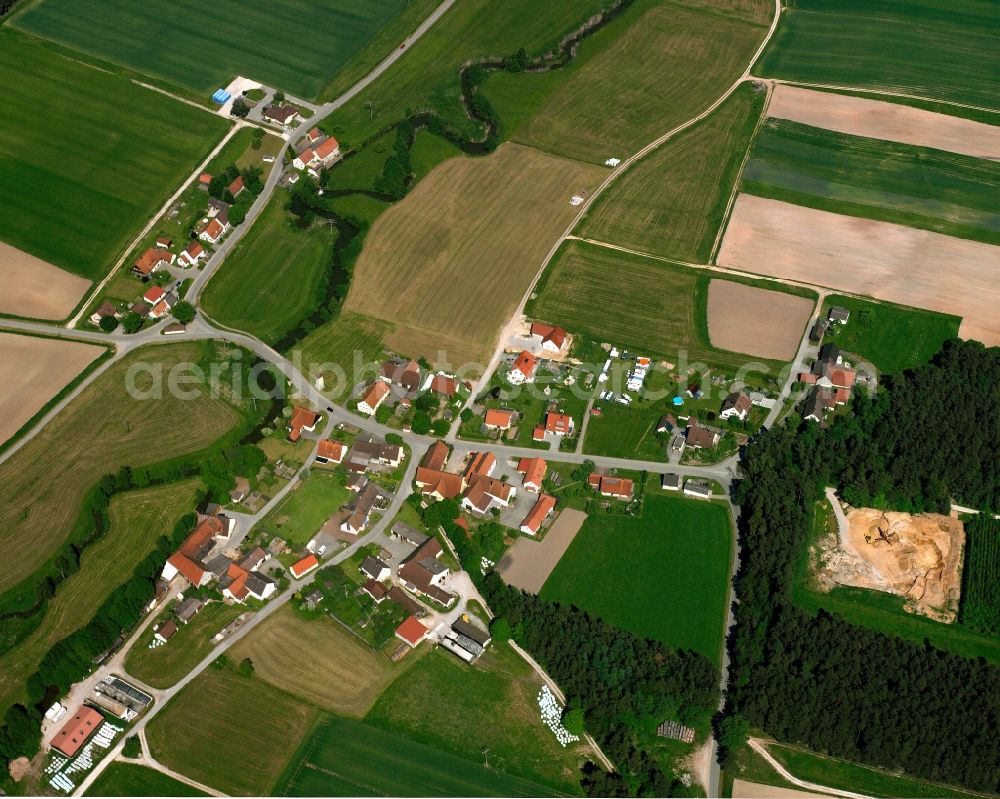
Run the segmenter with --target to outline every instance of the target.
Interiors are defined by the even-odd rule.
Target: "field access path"
[[[868,795],[825,786],[801,780],[790,773],[766,748],[766,743],[771,742],[756,738],[750,738],[747,743],[754,751],[767,761],[770,766],[784,779],[802,789],[834,796],[843,797],[847,799],[874,799]]]

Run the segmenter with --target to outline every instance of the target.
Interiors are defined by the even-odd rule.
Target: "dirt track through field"
[[[1000,159],[1000,127],[895,103],[777,84],[773,91],[768,109],[769,116],[848,134],[944,150],[980,158]]]
[[[90,286],[90,281],[70,273],[5,243],[0,242],[0,313],[40,319],[54,320],[63,319],[71,313]]]
[[[1000,344],[1000,318],[995,311],[1000,305],[1000,247],[888,223],[856,218],[749,195],[739,195],[716,263],[757,274],[787,279],[961,316],[960,336],[978,340],[990,346]]]
[[[0,443],[4,442],[17,431],[54,396],[103,351],[101,346],[76,342],[4,333],[0,333],[0,384],[4,389],[0,396]]]
[[[736,799],[826,799],[826,795],[799,790],[767,785],[738,779],[733,782],[732,797]]]
[[[766,358],[787,361],[794,357],[807,322],[810,318],[814,303],[807,298],[724,280],[712,280],[709,284],[707,308],[709,336],[712,345],[719,348]]]
[[[586,513],[574,509],[564,508],[541,542],[524,537],[518,538],[497,565],[497,570],[506,583],[534,594],[538,594],[551,573],[576,536],[587,517]]]

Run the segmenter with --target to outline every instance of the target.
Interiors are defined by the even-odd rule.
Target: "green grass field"
[[[765,123],[755,141],[751,157],[744,172],[741,190],[748,193],[837,213],[895,223],[992,244],[1000,244],[1000,211],[995,200],[1000,190],[1000,163],[933,149],[850,135],[772,118]]]
[[[728,508],[720,504],[684,498],[663,492],[654,476],[647,487],[642,513],[637,518],[609,514],[589,517],[542,588],[541,597],[553,601],[571,603],[617,627],[663,642],[669,646],[693,649],[718,662],[720,657],[729,586],[729,573],[732,538]]]
[[[345,398],[358,380],[350,378],[355,374],[355,366],[360,368],[378,358],[382,352],[382,342],[391,327],[388,323],[355,314],[343,313],[335,319],[318,328],[300,343],[299,348],[306,374],[312,379],[322,375],[325,382],[325,392],[339,400]]]
[[[428,653],[385,691],[365,718],[365,723],[469,760],[480,761],[483,746],[488,748],[490,765],[494,769],[528,779],[564,793],[579,794],[579,753],[575,747],[563,748],[539,718],[536,698],[540,682],[530,667],[505,644],[494,644],[473,669],[447,652],[437,649]],[[504,719],[502,724],[484,725],[482,719]],[[426,701],[429,695],[437,697],[431,704]]]
[[[344,487],[342,475],[326,472],[317,469],[312,471],[308,479],[301,481],[261,523],[264,529],[284,539],[294,548],[303,547],[319,530],[331,515],[353,496],[350,490]]]
[[[104,537],[82,553],[80,570],[59,585],[38,627],[30,636],[0,658],[0,708],[6,708],[18,695],[28,677],[35,672],[46,652],[59,641],[87,624],[111,591],[126,581],[135,567],[152,549],[158,537],[169,532],[180,517],[193,509],[198,482],[189,480],[164,486],[130,492],[116,496],[110,506],[110,529]]]
[[[486,769],[478,756],[475,761],[457,757],[360,722],[333,716],[325,716],[294,755],[291,764],[276,785],[275,795],[286,796],[549,796],[554,792],[541,785],[506,774],[496,769]]]
[[[900,92],[992,108],[1000,108],[1000,84],[994,79],[1000,67],[1000,48],[995,47],[1000,21],[994,3],[984,0],[797,0],[783,14],[777,33],[754,69],[754,74],[803,81]]]
[[[207,795],[163,773],[141,765],[122,762],[112,762],[97,779],[85,795],[90,796],[106,796],[110,797],[131,796],[203,796]]]
[[[763,107],[764,95],[746,82],[722,105],[707,118],[669,141],[630,168],[596,200],[575,232],[578,236],[609,242],[633,249],[700,263],[708,263],[714,242],[723,223],[729,199]]]
[[[221,9],[189,0],[152,0],[142,3],[117,3],[112,0],[42,0],[17,17],[14,23],[21,29],[128,68],[207,95],[239,74],[307,99],[317,97],[337,72],[382,28],[407,6],[406,0],[322,0],[316,4],[301,0],[283,0],[279,3],[241,5],[238,9]],[[385,42],[381,54],[382,59],[396,44]]]
[[[317,717],[317,711],[309,705],[278,690],[261,680],[241,677],[234,670],[210,668],[201,674],[168,704],[148,725],[147,732],[151,754],[163,764],[206,785],[231,795],[267,796],[271,794],[292,753],[308,735]]]
[[[680,350],[686,350],[689,362],[702,361],[717,368],[735,370],[751,360],[747,356],[716,349],[709,344],[707,324],[707,287],[711,274],[695,269],[573,240],[565,243],[545,271],[526,309],[527,316],[563,326],[571,332],[586,334],[595,340],[609,342],[678,364]],[[760,359],[752,359],[778,369],[781,365]],[[769,283],[767,288],[780,288],[779,284]]]
[[[900,373],[903,369],[924,365],[938,351],[945,340],[958,336],[961,318],[940,313],[881,302],[838,295],[825,297],[822,315],[825,316],[829,308],[835,305],[851,310],[851,319],[845,325],[832,325],[823,341],[835,341],[843,350],[860,355],[885,373]]]
[[[20,121],[0,128],[0,182],[7,190],[0,195],[0,239],[75,274],[94,280],[104,276],[146,220],[153,215],[212,148],[229,126],[228,121],[137,85],[124,77],[94,69],[57,53],[48,46],[7,28],[0,30],[0,96],[7,118]],[[90,18],[97,25],[107,24],[98,15]],[[121,41],[139,41],[131,36],[121,36]]]
[[[693,8],[681,3],[661,0],[639,0],[619,17],[580,43],[576,58],[563,68],[543,73],[492,73],[484,91],[495,107],[506,132],[515,141],[564,156],[600,163],[613,156],[624,158],[676,126],[706,109],[742,74],[767,31],[766,24],[750,22],[706,8]]]
[[[279,193],[271,199],[261,215],[209,283],[201,298],[205,312],[225,326],[249,332],[268,343],[276,342],[310,312],[320,296],[322,278],[330,266],[335,231],[322,221],[305,231],[294,227],[285,206],[286,198]]]

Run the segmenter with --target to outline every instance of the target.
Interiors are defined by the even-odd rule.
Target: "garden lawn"
[[[806,82],[895,91],[996,109],[1000,107],[1000,84],[994,79],[1000,69],[1000,49],[995,45],[1000,23],[995,4],[978,0],[798,0],[783,13],[778,29],[754,70],[754,74]]]
[[[248,332],[272,345],[311,312],[320,299],[325,272],[330,268],[335,230],[322,221],[305,230],[295,227],[285,206],[285,197],[280,193],[271,199],[261,215],[209,283],[201,299],[205,312],[223,325]]]
[[[655,476],[649,480],[641,513],[636,518],[614,513],[589,516],[571,545],[545,583],[540,594],[543,599],[572,604],[617,627],[673,647],[693,649],[719,663],[729,591],[729,578],[732,538],[728,506],[663,493]]]
[[[9,28],[0,29],[0,99],[6,119],[20,122],[0,126],[0,223],[0,239],[46,261],[90,280],[103,278],[141,227],[162,205],[219,140],[230,124],[227,120],[142,87],[124,77],[89,67]],[[98,14],[88,18],[110,34],[115,30]],[[82,18],[67,11],[66,20],[72,24]],[[117,39],[140,42],[131,34]],[[153,47],[149,51],[161,55],[165,48]],[[139,8],[145,4],[124,4],[120,7]]]
[[[537,700],[540,681],[531,668],[505,643],[494,643],[474,668],[470,668],[449,653],[439,649],[432,650],[387,689],[366,717],[366,723],[470,760],[480,760],[484,746],[489,749],[489,761],[492,768],[529,779],[564,793],[580,794],[577,771],[581,747],[563,748],[539,718]],[[503,719],[503,724],[484,724],[483,719]],[[433,703],[426,702],[428,695],[436,697]]]
[[[924,365],[940,350],[944,341],[958,336],[960,319],[956,316],[877,301],[830,294],[824,301],[823,317],[834,304],[851,310],[851,317],[845,325],[832,324],[823,340],[836,342],[841,349],[859,355],[882,371],[890,374],[899,373],[904,369]]]
[[[204,796],[208,795],[163,773],[142,765],[116,761],[111,763],[102,773],[87,792],[87,796],[106,796],[110,797],[133,796]]]
[[[303,547],[319,530],[327,520],[333,514],[352,497],[351,491],[344,486],[344,478],[342,474],[313,470],[308,478],[299,482],[282,501],[262,522],[264,529],[281,537],[294,549]]]
[[[282,0],[278,2],[245,4],[225,14],[219,8],[192,0],[150,0],[140,3],[121,3],[110,0],[43,0],[15,19],[17,27],[128,68],[206,95],[240,75],[304,98],[317,98],[332,78],[378,31],[408,6],[406,0]],[[383,42],[380,61],[396,45]]]
[[[842,214],[894,223],[992,244],[1000,244],[1000,210],[995,199],[1000,193],[1000,162],[928,148],[851,135],[772,118],[765,123],[755,141],[751,157],[744,172],[741,190],[747,193]]]

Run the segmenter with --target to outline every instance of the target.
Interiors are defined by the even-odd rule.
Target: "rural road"
[[[801,780],[795,777],[778,761],[768,752],[764,740],[750,737],[748,744],[754,751],[766,760],[777,773],[789,782],[804,790],[812,791],[835,796],[844,797],[848,799],[873,799],[873,797],[863,794],[829,787]]]

